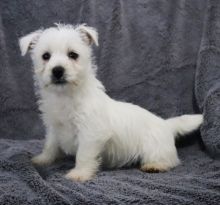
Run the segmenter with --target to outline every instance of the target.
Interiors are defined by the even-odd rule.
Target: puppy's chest
[[[72,101],[71,99],[66,99],[58,98],[58,97],[53,99],[53,102],[47,103],[46,104],[44,107],[44,111],[48,114],[51,121],[57,124],[63,125],[63,126],[68,128],[73,127],[75,127],[78,123],[79,119],[81,115],[82,109],[80,105],[75,105]]]
[[[80,115],[78,111],[76,111],[76,107],[74,110],[74,106],[70,105],[72,104],[67,102],[66,103],[62,102],[57,102],[50,106],[50,111],[49,116],[50,114],[50,119],[55,127],[56,132],[56,136],[58,140],[60,148],[67,154],[74,155],[75,155],[78,145],[78,140],[77,135],[78,137],[79,125],[78,127],[79,121],[79,117]]]
[[[65,124],[63,124],[57,125],[57,136],[58,142],[60,147],[64,152],[65,153],[69,155],[75,155],[78,147],[78,131],[77,127],[73,124],[69,123]]]

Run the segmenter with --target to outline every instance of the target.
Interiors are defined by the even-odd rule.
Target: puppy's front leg
[[[100,151],[101,153],[103,147],[103,143],[99,141],[82,141],[84,142],[80,142],[76,156],[76,163],[75,168],[74,168],[67,173],[65,177],[68,179],[70,179],[76,181],[82,181],[80,182],[86,181],[94,177],[99,168],[100,162],[100,157],[99,159]]]
[[[55,161],[60,151],[58,145],[56,137],[55,137],[51,131],[50,130],[46,137],[46,140],[42,153],[32,158],[32,161],[34,164],[43,166],[44,165],[48,165]]]

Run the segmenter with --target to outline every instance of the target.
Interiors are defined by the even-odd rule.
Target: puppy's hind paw
[[[78,169],[73,169],[69,171],[65,176],[66,179],[69,179],[73,181],[84,182],[89,180],[92,179],[93,175],[90,173],[84,170]]]
[[[140,170],[146,172],[150,173],[154,173],[165,172],[169,170],[171,168],[163,164],[155,163],[146,163],[148,164],[143,164],[140,169],[142,169]]]

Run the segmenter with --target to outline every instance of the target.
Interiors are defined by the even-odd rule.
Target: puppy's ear
[[[19,44],[22,56],[24,56],[29,50],[33,49],[37,42],[39,38],[43,31],[42,30],[38,30],[36,31],[31,33],[25,36],[20,38],[19,40]]]
[[[95,28],[87,26],[85,25],[87,24],[82,24],[80,25],[75,29],[80,33],[80,34],[84,42],[88,45],[92,45],[94,43],[97,47],[98,45],[98,34]]]

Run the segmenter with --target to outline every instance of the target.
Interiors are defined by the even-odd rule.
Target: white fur
[[[147,171],[155,170],[164,171],[168,170],[179,164],[175,143],[175,135],[188,133],[198,128],[203,120],[202,115],[187,115],[167,120],[161,118],[138,106],[130,103],[119,102],[112,99],[105,93],[103,85],[96,77],[95,72],[96,68],[92,62],[92,58],[91,43],[98,45],[98,35],[94,28],[88,27],[85,25],[74,26],[57,24],[58,26],[32,33],[20,39],[20,45],[23,56],[30,49],[34,66],[35,78],[40,99],[39,105],[46,128],[47,132],[45,145],[42,153],[33,158],[33,162],[40,165],[52,163],[59,155],[61,151],[69,155],[76,155],[76,166],[65,177],[75,180],[84,181],[92,178],[98,170],[101,163],[109,167],[120,167],[134,163],[139,162],[142,170]],[[59,65],[65,67],[66,77],[68,83],[64,85],[54,85],[51,81],[51,72],[52,68]],[[79,58],[76,60],[69,59],[66,52],[72,50],[79,54]],[[47,51],[51,53],[51,59],[47,62],[43,61],[41,55]]]

